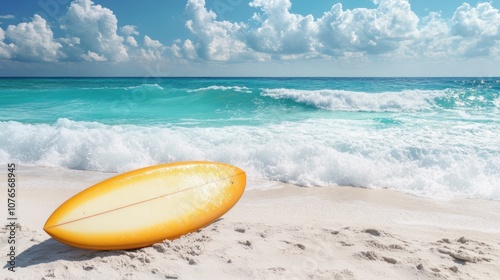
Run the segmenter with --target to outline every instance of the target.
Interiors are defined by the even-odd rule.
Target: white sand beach
[[[3,279],[245,279],[500,279],[500,201],[458,198],[442,200],[418,197],[384,189],[365,189],[349,187],[333,187],[309,188],[249,178],[246,192],[236,206],[220,219],[205,228],[172,241],[165,241],[146,248],[123,251],[93,251],[71,248],[52,239],[41,229],[47,218],[63,202],[81,190],[116,174],[84,171],[66,170],[44,167],[30,167],[20,166],[17,171],[17,213],[19,225],[16,234],[16,272],[7,271],[8,233],[4,227],[0,232],[0,245],[3,267],[1,274]],[[7,224],[7,205],[2,201],[1,220]],[[1,196],[5,202],[6,191],[2,191]]]

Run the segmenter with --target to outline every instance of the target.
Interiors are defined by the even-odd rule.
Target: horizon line
[[[350,78],[386,78],[390,79],[407,78],[500,78],[500,76],[0,76],[0,79],[19,78],[34,78],[32,79],[55,78],[81,79],[88,78],[131,78],[138,79],[136,78],[151,79],[166,79],[173,78],[171,79],[182,78],[197,78],[204,79],[202,78],[227,79],[240,79],[244,78],[259,79],[283,79],[296,78],[300,79],[309,78],[337,78],[341,79]]]

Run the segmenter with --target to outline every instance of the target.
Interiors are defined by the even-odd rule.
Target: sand
[[[16,234],[16,272],[7,271],[9,246],[7,239],[9,231],[3,227],[0,231],[0,248],[3,266],[1,273],[3,279],[225,279],[500,279],[500,202],[475,199],[454,198],[445,200],[419,197],[383,189],[365,189],[348,187],[309,188],[249,178],[246,192],[236,206],[219,220],[205,228],[172,241],[165,241],[146,248],[123,251],[95,251],[76,249],[52,240],[41,228],[50,214],[64,201],[81,190],[115,174],[85,171],[65,170],[43,167],[21,167],[17,169],[18,187],[17,205],[18,227]],[[0,193],[2,199],[0,219],[7,225],[6,189]],[[1,178],[5,178],[5,170]]]

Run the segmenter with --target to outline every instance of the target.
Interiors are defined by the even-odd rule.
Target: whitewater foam
[[[196,92],[213,90],[217,90],[226,91],[231,90],[237,92],[251,93],[252,92],[248,87],[242,86],[225,86],[211,85],[213,86],[204,87],[196,89],[186,90],[189,92]]]
[[[255,127],[239,126],[197,128],[125,125],[106,125],[95,122],[77,122],[60,118],[55,124],[24,124],[17,122],[0,122],[0,162],[61,167],[73,169],[94,170],[109,172],[122,172],[149,165],[173,161],[192,160],[208,160],[226,162],[242,167],[252,177],[310,186],[346,185],[364,187],[386,187],[420,195],[445,197],[455,195],[500,200],[500,150],[500,141],[492,131],[493,124],[449,124],[448,129],[435,130],[434,124],[421,119],[413,128],[394,127],[381,130],[374,129],[372,121],[329,120],[312,120]]]
[[[430,110],[435,107],[435,98],[443,96],[447,94],[448,90],[436,91],[408,90],[397,92],[370,93],[350,91],[325,89],[319,90],[303,90],[279,88],[280,89],[262,89],[261,95],[277,99],[288,99],[321,109],[341,111],[357,111],[380,112],[407,112],[425,110]]]
[[[158,84],[156,83],[151,84],[145,83],[147,84],[141,84],[141,85],[125,87],[126,90],[142,90],[155,89],[164,90],[164,88]]]

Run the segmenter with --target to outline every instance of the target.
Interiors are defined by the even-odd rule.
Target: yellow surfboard
[[[166,239],[173,239],[208,225],[220,217],[233,207],[243,194],[246,183],[246,173],[240,169],[227,164],[211,162],[180,162],[147,167],[122,174],[96,184],[77,194],[62,204],[49,218],[44,226],[44,230],[55,239],[68,245],[80,248],[98,250],[128,249],[148,246]]]

